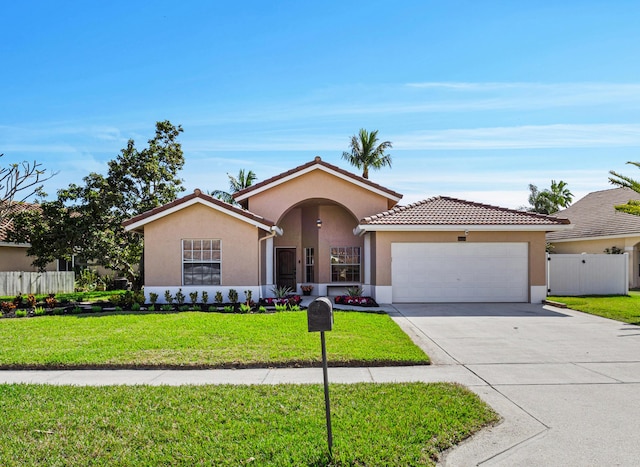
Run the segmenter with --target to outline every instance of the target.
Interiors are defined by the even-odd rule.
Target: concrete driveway
[[[450,466],[587,466],[640,465],[640,327],[554,307],[530,304],[409,304],[395,306],[393,317],[431,356],[436,366],[453,374],[463,369],[466,373],[463,382],[478,394],[505,418],[502,423],[484,431],[447,454],[440,464]]]

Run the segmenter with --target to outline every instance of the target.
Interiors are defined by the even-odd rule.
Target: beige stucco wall
[[[145,225],[144,229],[145,245],[145,286],[173,286],[182,284],[182,239],[221,239],[221,285],[241,286],[256,285],[258,281],[258,245],[259,237],[266,234],[261,229],[201,204],[195,204]]]
[[[31,264],[35,257],[29,257],[26,252],[27,248],[25,247],[9,246],[0,246],[0,271],[13,271],[36,272],[39,270]],[[46,271],[56,271],[57,267],[56,262],[47,264]]]
[[[396,242],[458,242],[458,237],[464,235],[464,231],[449,231],[445,232],[376,232],[372,239],[375,256],[372,274],[378,286],[391,286],[391,243]],[[545,232],[471,232],[467,235],[467,242],[525,242],[529,244],[529,286],[546,286],[546,250]]]
[[[361,219],[367,216],[385,211],[389,208],[388,200],[385,196],[379,195],[321,170],[315,170],[305,174],[250,197],[248,204],[249,210],[279,224],[284,213],[293,206],[303,201],[311,199],[328,199],[342,205],[352,213],[355,218]]]

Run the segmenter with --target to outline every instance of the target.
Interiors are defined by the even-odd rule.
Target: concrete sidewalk
[[[128,384],[135,385],[193,385],[216,384],[280,384],[284,383],[301,384],[323,383],[322,368],[275,368],[273,369],[254,369],[184,370],[58,370],[48,371],[34,370],[18,371],[8,370],[0,371],[0,383],[20,383],[100,386]],[[444,365],[438,367],[430,366],[349,368],[345,367],[329,368],[328,372],[330,383],[385,382],[457,382],[468,386],[487,385],[483,381],[459,365]]]

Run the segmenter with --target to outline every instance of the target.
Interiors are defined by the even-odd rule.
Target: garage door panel
[[[392,243],[392,281],[394,302],[459,302],[486,301],[523,302],[528,301],[528,245],[524,243]]]

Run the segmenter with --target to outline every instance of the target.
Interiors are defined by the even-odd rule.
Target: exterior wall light
[[[322,221],[319,217],[316,221],[316,224],[317,228],[321,228],[322,226]]]

